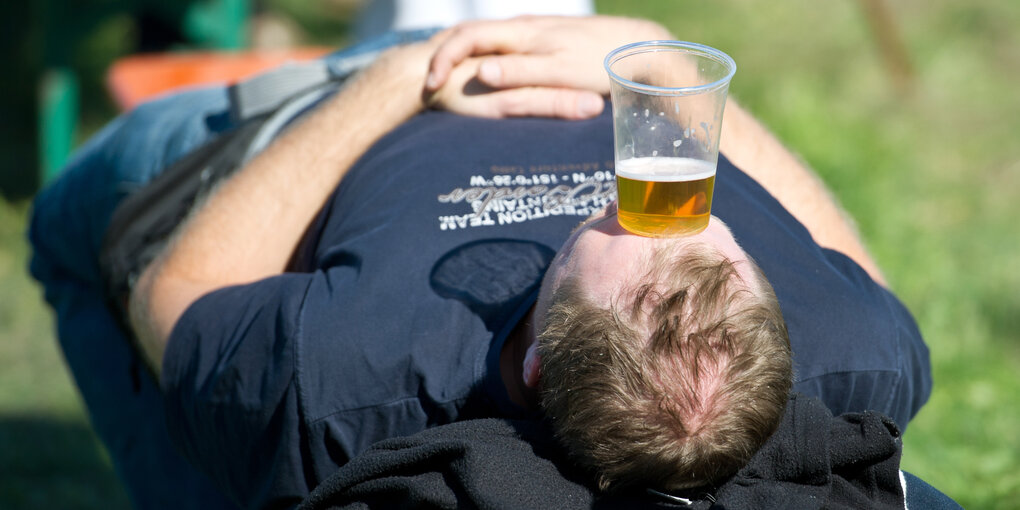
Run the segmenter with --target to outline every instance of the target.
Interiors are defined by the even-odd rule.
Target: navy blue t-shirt
[[[574,122],[545,119],[486,120],[427,111],[383,138],[350,170],[297,251],[292,272],[247,285],[228,288],[208,294],[189,307],[175,327],[164,359],[163,378],[171,434],[187,456],[246,506],[296,502],[341,465],[374,442],[469,417],[520,413],[509,401],[499,375],[498,355],[505,337],[533,303],[541,277],[557,249],[579,222],[614,198],[611,120],[608,111],[597,119]],[[843,254],[817,247],[805,229],[753,180],[720,158],[713,212],[727,222],[738,241],[758,262],[774,286],[789,327],[796,372],[795,389],[818,397],[836,413],[875,408],[905,425],[929,395],[931,384],[926,350],[911,316],[899,302]]]

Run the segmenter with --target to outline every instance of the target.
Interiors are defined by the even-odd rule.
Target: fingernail
[[[429,89],[434,89],[436,85],[437,79],[434,73],[433,72],[429,72],[427,76],[426,83],[426,87]]]
[[[579,111],[582,116],[593,116],[601,112],[604,105],[603,99],[600,96],[585,94],[580,100],[578,105]]]
[[[486,83],[492,85],[498,85],[501,79],[502,71],[500,66],[495,62],[489,60],[484,62],[483,62],[479,69],[479,78]]]

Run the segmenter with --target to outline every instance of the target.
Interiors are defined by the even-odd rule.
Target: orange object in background
[[[207,52],[161,53],[129,56],[118,60],[112,65],[107,74],[107,84],[118,107],[125,111],[156,96],[178,89],[203,85],[231,84],[290,61],[310,60],[329,53],[329,48],[314,47],[282,50],[255,50],[240,52]]]

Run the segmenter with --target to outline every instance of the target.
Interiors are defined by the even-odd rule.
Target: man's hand
[[[464,60],[451,70],[443,86],[433,93],[426,93],[428,106],[470,116],[496,118],[528,116],[584,119],[598,115],[604,107],[604,100],[600,94],[583,90],[559,87],[523,87],[504,89],[493,88],[481,82],[478,78],[479,67],[484,61],[480,58],[471,57]]]
[[[465,23],[436,35],[440,43],[431,61],[425,93],[432,93],[431,105],[464,114],[491,117],[536,115],[575,119],[592,117],[600,113],[603,107],[602,96],[609,93],[609,81],[601,62],[612,49],[636,41],[672,38],[671,34],[658,24],[649,21],[605,16],[583,17],[523,17],[502,21],[481,21]]]

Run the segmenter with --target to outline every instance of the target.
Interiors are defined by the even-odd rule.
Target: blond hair
[[[735,473],[779,426],[792,383],[792,362],[787,331],[775,294],[759,268],[751,261],[756,282],[743,282],[731,262],[715,250],[705,248],[677,254],[660,248],[650,256],[650,270],[640,282],[618,294],[617,302],[602,307],[587,298],[577,280],[568,278],[555,293],[540,340],[542,384],[541,403],[561,441],[581,465],[594,471],[601,489],[641,486],[671,490],[715,484]]]

